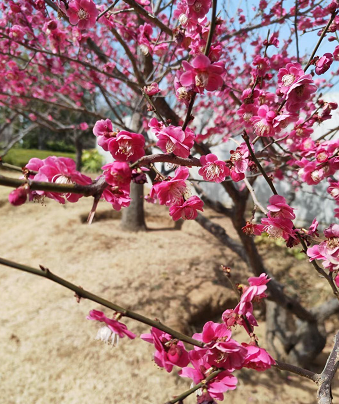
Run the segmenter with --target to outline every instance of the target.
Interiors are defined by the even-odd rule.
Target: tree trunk
[[[136,184],[132,182],[130,196],[132,200],[129,207],[122,209],[121,229],[128,231],[134,231],[134,232],[146,230],[146,227],[144,213],[144,189],[142,184]]]
[[[146,229],[144,210],[144,186],[141,184],[137,184],[132,182],[131,185],[131,193],[130,191],[131,202],[129,207],[122,209],[122,217],[120,226],[123,230],[136,232],[139,231],[145,231]],[[138,132],[141,125],[141,115],[138,113],[134,113],[132,118],[131,127],[133,131]]]

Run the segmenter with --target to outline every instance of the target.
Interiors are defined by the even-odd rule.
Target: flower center
[[[220,167],[216,164],[210,164],[205,171],[205,173],[207,180],[211,181],[220,176],[221,171]]]
[[[89,19],[87,18],[89,18],[89,14],[83,9],[81,8],[78,12],[78,16],[79,20]]]
[[[312,172],[311,177],[314,182],[319,182],[321,179],[320,171],[318,170],[316,170]]]
[[[128,157],[132,155],[133,154],[133,150],[132,146],[128,140],[123,140],[119,142],[119,152],[126,155]]]
[[[283,233],[283,230],[279,228],[272,225],[269,225],[264,228],[264,229],[267,233],[269,237],[276,238],[282,237]]]
[[[168,153],[172,153],[175,149],[175,144],[169,139],[166,144],[166,152]]]
[[[282,82],[284,86],[289,86],[294,82],[295,78],[296,77],[292,74],[287,74],[282,77]]]
[[[256,134],[260,136],[264,136],[269,134],[270,129],[268,125],[263,122],[265,121],[260,121],[254,124],[254,130]]]
[[[195,83],[197,87],[205,87],[207,85],[208,79],[208,73],[204,72],[200,72],[202,73],[198,73],[195,77]]]
[[[339,194],[339,189],[337,188],[333,188],[335,189],[332,189],[330,193],[332,197],[336,198]]]
[[[73,184],[73,182],[70,178],[66,176],[61,174],[58,174],[52,178],[52,182],[54,182],[60,184]]]
[[[253,114],[249,112],[245,112],[243,115],[243,119],[246,121],[248,121],[252,118]]]
[[[327,244],[328,248],[333,249],[339,246],[339,238],[338,238],[335,237],[331,238],[327,240]]]

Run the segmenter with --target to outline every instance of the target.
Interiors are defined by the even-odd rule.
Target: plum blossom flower
[[[298,79],[304,75],[304,72],[301,65],[298,63],[287,63],[286,67],[284,68],[279,69],[278,76],[279,93],[286,95],[290,88]]]
[[[223,62],[217,62],[212,64],[210,60],[206,55],[200,54],[194,58],[191,65],[187,61],[182,61],[183,67],[187,71],[180,76],[180,82],[183,86],[188,87],[195,85],[198,92],[203,93],[204,89],[208,91],[215,91],[221,87],[223,83],[223,80],[221,76],[225,71]]]
[[[286,200],[283,196],[277,195],[273,195],[269,200],[270,205],[267,206],[267,208],[270,212],[270,216],[273,217],[280,217],[292,220],[295,219],[295,215],[293,212],[294,209],[289,206],[286,202]]]
[[[172,205],[169,210],[169,212],[175,222],[181,218],[185,220],[193,220],[197,217],[198,213],[197,211],[203,211],[203,207],[204,203],[203,202],[199,197],[195,196],[192,196],[182,204],[178,205]]]
[[[123,130],[118,133],[115,137],[111,139],[108,145],[108,150],[117,161],[125,161],[134,162],[145,155],[145,151],[144,149],[145,143],[145,139],[142,134],[134,133]]]
[[[306,103],[316,91],[317,89],[316,85],[315,85],[312,77],[309,73],[309,75],[303,75],[296,81],[291,85],[286,94],[286,109],[292,112],[303,107]]]
[[[170,206],[182,203],[184,195],[188,194],[187,193],[187,188],[186,181],[189,175],[189,169],[186,167],[178,167],[175,172],[175,176],[167,181],[160,182],[153,185],[150,195],[153,199],[155,194],[156,194],[160,204]]]
[[[205,347],[201,349],[197,348],[202,351],[205,350],[206,359],[209,364],[216,367],[221,367],[231,372],[242,367],[244,360],[245,351],[240,344],[231,338],[231,332],[228,327],[224,324],[215,323],[210,321],[204,325],[202,333],[197,333],[192,336],[194,338],[205,343]]]
[[[203,167],[199,169],[199,173],[205,180],[209,181],[213,181],[217,183],[224,181],[226,177],[231,173],[229,169],[224,161],[218,160],[217,156],[213,154],[209,154],[205,156],[204,155],[200,157],[200,161]]]
[[[149,85],[144,87],[144,89],[145,93],[149,96],[152,96],[160,92],[160,90],[158,84],[155,82],[154,82]]]
[[[249,368],[259,371],[264,371],[270,368],[275,364],[274,359],[270,356],[266,350],[255,345],[250,344],[242,343],[242,346],[246,348],[247,352],[246,358],[243,366]]]
[[[307,254],[310,258],[310,262],[316,259],[324,261],[322,264],[324,268],[328,269],[330,272],[339,270],[339,225],[335,224],[331,224],[328,228],[324,230],[324,234],[327,239],[319,244],[317,244],[312,247],[308,248]]]
[[[69,2],[67,10],[65,10],[67,16],[68,16],[69,20],[72,25],[77,25],[80,30],[87,29],[94,27],[96,23],[96,19],[98,15],[98,11],[95,4],[92,0],[73,0]]]
[[[107,325],[99,329],[95,340],[100,340],[108,344],[110,339],[113,346],[116,339],[118,345],[119,338],[126,336],[131,339],[133,339],[137,336],[135,334],[128,330],[126,325],[122,323],[113,318],[111,319],[105,316],[103,312],[96,310],[91,310],[89,314],[86,318],[89,320],[100,321],[98,322],[103,322]]]
[[[109,144],[112,139],[117,136],[117,132],[113,131],[113,125],[111,121],[112,120],[107,119],[105,120],[101,120],[97,121],[93,128],[93,132],[94,134],[98,139],[98,145],[102,147],[105,151],[108,151]]]
[[[260,106],[257,112],[257,116],[252,117],[251,120],[255,134],[259,136],[264,136],[266,137],[274,135],[274,132],[273,121],[276,116],[276,113],[274,111],[270,111],[268,106],[267,105],[263,105],[261,106]]]
[[[205,354],[204,350],[193,350],[189,352],[189,358],[193,368],[189,367],[185,367],[178,373],[182,377],[187,377],[193,380],[194,384],[197,384],[206,379],[207,376],[211,373],[212,367],[208,362]],[[237,378],[227,371],[222,371],[213,379],[204,386],[201,393],[204,394],[208,393],[209,396],[218,400],[222,401],[224,397],[223,393],[229,390],[235,390],[237,382]]]
[[[26,166],[27,169],[37,171],[39,172],[32,178],[36,181],[49,182],[53,183],[70,185],[71,184],[88,185],[92,183],[91,178],[77,171],[75,161],[70,158],[50,156],[43,160],[32,158]],[[70,202],[76,202],[83,196],[79,194],[63,194],[54,192],[34,191],[37,195],[44,195],[57,201],[63,204],[65,203],[65,198]]]
[[[130,184],[132,176],[132,171],[129,166],[126,162],[121,162],[115,161],[112,163],[107,164],[101,168],[104,172],[105,179],[107,183],[113,186],[118,186],[120,190],[121,188],[129,192],[130,188]]]
[[[315,64],[316,66],[315,71],[317,75],[320,75],[325,73],[330,67],[333,62],[333,55],[330,53],[325,53],[322,57],[317,60]]]
[[[166,369],[167,372],[171,372],[174,365],[181,367],[186,367],[189,363],[189,357],[184,345],[182,342],[175,339],[170,335],[152,326],[151,334],[143,334],[139,337],[149,343],[154,344],[156,351],[154,355],[154,360],[157,365]]]
[[[194,134],[188,127],[184,132],[180,126],[176,127],[171,125],[167,127],[164,127],[160,125],[156,125],[157,120],[152,119],[150,123],[150,127],[155,134],[158,139],[157,145],[163,152],[168,153],[172,153],[180,157],[187,158],[194,143]]]
[[[211,0],[187,0],[188,9],[189,13],[189,17],[193,19],[195,21],[197,21],[205,16],[208,12],[211,6]]]
[[[131,199],[129,196],[129,191],[123,188],[118,189],[120,188],[117,186],[109,186],[104,189],[104,190],[101,197],[111,204],[114,210],[120,211],[122,209],[120,208],[128,207],[130,204]]]

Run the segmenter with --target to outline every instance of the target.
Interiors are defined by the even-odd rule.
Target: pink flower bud
[[[19,187],[11,192],[9,195],[9,201],[12,205],[17,206],[21,205],[25,203],[27,199],[28,190],[24,187]]]

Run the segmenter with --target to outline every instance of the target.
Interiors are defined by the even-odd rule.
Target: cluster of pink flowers
[[[264,371],[276,363],[267,352],[256,344],[255,339],[249,344],[245,343],[241,344],[232,338],[231,327],[237,324],[244,326],[249,334],[253,335],[246,325],[244,318],[248,319],[251,325],[257,325],[253,315],[253,301],[258,301],[265,297],[266,284],[270,281],[263,273],[260,277],[249,278],[249,286],[242,286],[243,292],[240,302],[234,310],[226,310],[223,315],[223,323],[207,322],[203,327],[202,333],[193,334],[194,339],[202,343],[202,347],[194,346],[194,350],[187,352],[183,344],[172,336],[153,327],[150,334],[142,334],[140,338],[154,345],[156,350],[154,356],[155,363],[159,366],[165,368],[168,372],[172,371],[174,365],[182,368],[179,372],[179,376],[190,378],[195,385],[202,381],[215,370],[224,369],[213,379],[204,385],[197,401],[202,403],[201,399],[209,400],[214,399],[223,401],[223,393],[229,390],[235,390],[237,383],[237,379],[232,373],[236,370],[246,367],[260,371]]]
[[[267,206],[268,212],[266,218],[261,219],[261,224],[257,224],[247,223],[243,230],[246,234],[253,235],[259,235],[265,231],[269,237],[277,238],[282,237],[288,242],[290,242],[296,238],[294,226],[292,220],[295,219],[294,209],[287,204],[285,198],[279,195],[273,195],[269,200],[270,205]]]
[[[177,156],[181,157],[186,158],[190,155],[190,150],[194,144],[194,140],[195,136],[192,130],[188,128],[185,129],[185,132],[179,125],[178,127],[171,125],[167,127],[160,122],[154,118],[150,120],[149,125],[152,131],[158,139],[157,146],[165,153],[172,153]]]
[[[93,129],[93,133],[98,139],[98,144],[106,151],[110,152],[116,161],[133,162],[144,156],[145,152],[144,148],[145,144],[145,137],[141,134],[130,132],[123,130],[118,132],[114,131],[112,122],[109,119],[97,121]]]
[[[187,179],[189,175],[189,169],[186,167],[180,167],[176,169],[174,178],[168,177],[168,179],[154,184],[150,193],[150,197],[153,201],[157,198],[160,204],[169,206],[169,212],[175,222],[181,218],[185,220],[192,220],[196,218],[198,214],[197,210],[203,211],[203,202],[196,196],[191,196],[187,183]]]
[[[92,0],[73,0],[68,3],[67,10],[64,6],[64,3],[61,3],[63,10],[66,14],[69,19],[71,25],[77,25],[80,30],[88,29],[94,27],[96,23],[96,19],[98,15],[98,11],[95,4]]]
[[[307,249],[307,254],[310,258],[310,262],[316,259],[323,261],[322,263],[323,267],[329,271],[335,273],[335,281],[337,286],[339,287],[339,229],[339,225],[335,224],[331,224],[329,227],[324,230],[324,235],[326,240],[314,245],[314,246]]]
[[[29,175],[29,179],[35,181],[48,182],[52,183],[69,185],[73,184],[86,185],[92,184],[91,178],[77,171],[75,161],[69,158],[50,156],[43,160],[36,158],[32,158],[25,167],[26,169],[38,173]],[[65,194],[61,193],[42,191],[30,191],[28,185],[25,185],[15,190],[10,193],[9,200],[13,205],[20,205],[26,202],[28,194],[31,201],[32,200],[39,200],[44,197],[47,197],[55,200],[63,204],[65,203],[65,199],[70,202],[77,202],[82,196],[81,194],[69,193]]]

